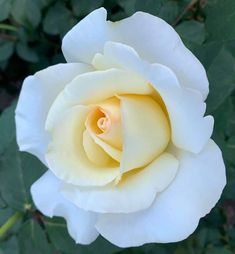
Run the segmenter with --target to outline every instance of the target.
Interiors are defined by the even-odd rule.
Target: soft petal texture
[[[109,22],[110,40],[126,44],[134,48],[138,53],[142,59],[152,63],[159,63],[168,66],[176,75],[179,80],[181,85],[198,90],[199,90],[205,99],[209,91],[209,86],[207,76],[204,68],[197,58],[185,47],[179,36],[172,27],[163,20],[147,13],[141,12],[137,12],[130,17],[114,23]],[[144,27],[144,30],[139,28]]]
[[[102,52],[103,46],[106,40],[107,28],[106,22],[107,12],[103,7],[92,12],[88,15],[68,32],[63,39],[62,44],[62,50],[64,55],[67,62],[83,62],[90,63],[95,53]]]
[[[116,148],[105,142],[96,135],[94,133],[90,132],[90,136],[93,138],[94,142],[98,145],[111,157],[115,160],[119,162],[121,161],[122,153],[122,151]]]
[[[123,139],[124,142],[123,147],[123,154],[120,167],[121,172],[123,173],[133,169],[142,167],[150,162],[154,159],[158,157],[166,148],[169,142],[170,138],[170,127],[166,116],[161,108],[157,102],[148,96],[129,95],[129,96],[120,96],[121,104],[122,117]]]
[[[153,201],[157,193],[163,191],[171,182],[174,178],[176,174],[178,166],[178,162],[176,158],[170,154],[164,153],[151,163],[150,165],[143,169],[129,172],[125,177],[125,174],[117,185],[112,184],[99,188],[81,188],[74,186],[65,184],[61,190],[63,194],[68,199],[79,207],[85,210],[101,213],[132,213],[149,207]]]
[[[120,150],[122,149],[123,139],[121,115],[120,105],[120,101],[117,97],[113,97],[103,102],[98,104],[98,106],[104,111],[107,116],[108,119],[110,119],[110,126],[106,129],[108,130],[98,135],[98,137],[105,141],[107,143]]]
[[[67,110],[71,107],[80,104],[96,104],[116,95],[117,94],[127,94],[131,93],[136,94],[150,94],[154,89],[145,81],[139,77],[123,70],[115,69],[108,69],[110,70],[97,71],[81,74],[70,83],[66,87],[57,97],[54,102],[49,111],[46,123],[46,129],[50,130],[58,119],[59,115]]]
[[[52,140],[49,146],[46,156],[46,160],[50,168],[58,178],[72,184],[86,186],[99,186],[107,184],[116,178],[119,174],[119,168],[116,163],[110,164],[107,166],[98,166],[91,162],[86,155],[83,145],[83,134],[85,130],[85,120],[90,109],[84,106],[75,106],[68,111],[65,115],[61,114],[61,119],[52,131]]]
[[[99,234],[98,233],[94,226],[97,220],[97,216],[95,213],[87,212],[77,207],[67,200],[61,195],[60,190],[61,181],[52,174],[52,172],[48,171],[32,185],[31,189],[31,193],[35,204],[38,209],[44,214],[49,217],[58,216],[64,217],[66,220],[69,233],[74,240],[78,243],[85,244],[89,244],[95,240]]]
[[[85,130],[83,134],[83,144],[86,154],[90,161],[98,165],[105,166],[111,163],[112,160],[110,156],[98,145],[94,142],[93,138],[92,138],[87,130]]]
[[[104,68],[108,64],[115,68],[120,67],[126,70],[128,70],[137,74],[152,84],[156,91],[160,94],[168,112],[171,125],[173,143],[180,148],[197,153],[202,149],[212,134],[214,121],[212,117],[210,116],[203,117],[205,112],[206,106],[201,95],[198,91],[191,89],[182,87],[174,73],[166,66],[159,64],[149,64],[146,62],[142,61],[134,50],[128,46],[118,43],[109,42],[105,44],[104,56],[98,55],[93,59],[93,65]]]
[[[81,62],[91,63],[91,60],[96,53],[102,53],[105,42],[109,41],[120,42],[128,45],[134,48],[142,58],[151,63],[159,63],[167,66],[172,69],[183,86],[195,89],[200,91],[204,99],[206,98],[209,91],[208,79],[204,68],[197,58],[185,47],[179,36],[172,27],[163,20],[147,13],[141,12],[137,12],[130,17],[117,22],[106,21],[107,14],[105,8],[101,8],[94,11],[79,23],[64,37],[62,49],[65,56],[68,62]],[[139,28],[144,27],[144,29]]]
[[[108,70],[92,72],[80,75],[69,84],[65,89],[65,95],[67,99],[75,103],[80,104],[96,104],[116,95],[127,94],[142,94],[144,95],[151,94],[153,90],[152,88],[145,80],[134,74],[123,70],[113,68]]]
[[[161,243],[173,242],[182,240],[189,236],[196,228],[200,218],[206,215],[212,208],[218,200],[226,183],[225,169],[221,152],[217,145],[211,139],[200,154],[194,154],[178,150],[177,156],[180,164],[177,175],[168,188],[158,195],[150,208],[140,212],[125,215],[121,214],[114,215],[110,214],[101,215],[96,225],[96,227],[100,234],[114,244],[121,247],[134,246],[138,246],[145,243],[156,242],[163,242]]]
[[[77,75],[92,70],[90,66],[83,64],[75,63],[73,64],[59,64],[45,69],[36,73],[36,74],[25,79],[17,105],[15,119],[16,121],[17,141],[21,151],[27,151],[37,156],[41,160],[45,163],[45,157],[44,157],[47,147],[49,139],[49,135],[45,131],[44,127],[48,111],[54,100],[62,89]]]

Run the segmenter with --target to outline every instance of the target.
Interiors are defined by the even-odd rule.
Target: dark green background
[[[125,254],[172,254],[226,254],[235,253],[235,95],[234,91],[235,85],[235,0],[119,0],[0,0],[0,113],[0,157],[0,226],[16,211],[21,211],[24,215],[0,241],[0,254],[72,254],[76,253],[85,254],[112,254],[116,253]],[[37,159],[27,153],[19,153],[15,142],[14,109],[23,79],[38,70],[60,62],[64,62],[60,47],[61,39],[68,30],[82,18],[94,9],[103,6],[107,9],[109,20],[118,20],[128,16],[139,10],[146,11],[162,18],[175,27],[185,43],[200,60],[206,68],[210,84],[210,94],[207,100],[207,112],[215,116],[215,128],[213,137],[222,149],[227,169],[228,183],[220,201],[210,214],[201,220],[198,228],[195,233],[186,240],[175,244],[148,244],[138,248],[120,249],[110,244],[101,237],[91,245],[86,247],[75,244],[68,236],[64,219],[48,219],[35,210],[29,192],[29,187],[46,169]]]

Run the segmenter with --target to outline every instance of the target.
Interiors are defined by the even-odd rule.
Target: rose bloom
[[[173,28],[161,19],[143,12],[137,12],[132,16],[117,22],[106,21],[107,12],[103,7],[91,13],[69,31],[63,39],[62,50],[67,63],[54,65],[26,78],[23,85],[16,111],[17,140],[21,151],[26,151],[35,155],[48,167],[48,171],[32,185],[31,191],[36,207],[47,216],[63,216],[66,220],[69,233],[77,243],[88,244],[95,240],[99,234],[115,245],[123,247],[136,246],[152,242],[162,243],[179,241],[186,238],[196,229],[200,218],[206,215],[218,201],[226,182],[225,169],[220,149],[210,138],[213,130],[213,116],[204,116],[206,107],[205,100],[208,94],[208,80],[203,66],[193,54],[186,48]]]

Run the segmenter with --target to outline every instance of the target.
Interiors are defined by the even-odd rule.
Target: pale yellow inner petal
[[[133,169],[139,168],[144,166],[148,164],[153,160],[159,156],[166,148],[170,140],[170,126],[167,117],[159,104],[152,98],[148,96],[130,95],[126,96],[120,96],[121,101],[122,119],[124,141],[123,146],[123,153],[121,163],[121,172],[123,173]]]
[[[122,133],[121,115],[120,110],[120,101],[117,97],[113,97],[101,103],[94,105],[94,107],[89,114],[86,121],[86,128],[100,139],[109,145],[121,151],[123,142]]]

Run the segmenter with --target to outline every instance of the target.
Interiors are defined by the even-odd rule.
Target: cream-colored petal
[[[128,72],[123,70],[115,69],[110,69],[103,71],[96,71],[80,75],[75,79],[58,95],[50,109],[47,117],[46,124],[46,129],[50,130],[58,119],[59,115],[71,107],[80,104],[97,104],[104,101],[109,98],[114,96],[117,94],[150,94],[154,89],[145,81],[139,77]]]
[[[94,142],[93,138],[92,138],[87,130],[85,130],[83,134],[83,143],[84,149],[89,160],[95,164],[102,166],[106,166],[110,165],[111,162],[112,164],[112,158],[98,145]]]
[[[181,86],[174,72],[166,66],[159,64],[150,64],[140,59],[134,49],[126,45],[119,43],[108,42],[105,46],[104,55],[106,62],[112,63],[112,67],[120,67],[130,72],[138,74],[151,83],[156,91],[160,94],[168,112],[171,125],[173,143],[178,147],[182,149],[197,153],[204,147],[211,135],[213,128],[213,117],[209,116],[204,117],[206,105],[203,101],[203,97],[198,91]]]
[[[111,157],[118,162],[122,161],[121,160],[122,155],[122,151],[110,145],[101,139],[96,135],[92,132],[90,132],[90,136],[93,138],[94,142],[98,145]]]
[[[82,73],[90,71],[93,69],[91,66],[80,63],[71,63],[69,64],[58,64],[47,68],[36,73],[32,76],[28,77],[24,80],[17,106],[15,114],[17,142],[21,151],[26,151],[31,153],[38,157],[41,161],[45,163],[45,154],[49,140],[49,136],[44,127],[48,112],[56,97],[61,91],[73,78]]]
[[[122,149],[123,140],[122,125],[121,118],[120,105],[120,101],[116,96],[112,98],[98,104],[105,113],[110,120],[110,125],[108,129],[107,127],[107,131],[103,131],[105,132],[99,134],[98,137],[112,146],[120,150]]]
[[[123,154],[120,167],[123,173],[133,169],[142,167],[149,163],[162,153],[167,146],[169,142],[170,138],[170,127],[166,116],[161,108],[157,102],[148,96],[131,95],[129,96],[120,96],[121,104],[122,117],[124,145],[123,146]]]
[[[61,188],[63,195],[73,203],[79,207],[85,210],[101,213],[131,213],[148,208],[150,206],[158,192],[162,192],[171,182],[174,178],[176,174],[178,166],[178,162],[176,158],[170,154],[164,153],[156,159],[144,169],[128,172],[117,185],[112,184],[102,187],[86,188],[73,186],[66,184]]]
[[[65,89],[65,97],[72,102],[76,102],[78,104],[96,104],[116,95],[117,94],[150,94],[153,90],[151,86],[143,79],[132,73],[122,70],[113,68],[108,70],[92,72],[80,75],[71,82]]]
[[[102,186],[114,180],[119,173],[119,168],[115,163],[104,167],[96,165],[90,161],[87,157],[83,147],[83,133],[85,129],[85,120],[90,109],[85,106],[77,106],[72,108],[63,115],[61,115],[61,119],[54,127],[52,131],[52,140],[46,155],[46,159],[50,169],[54,172],[57,177],[69,183],[84,186]]]

